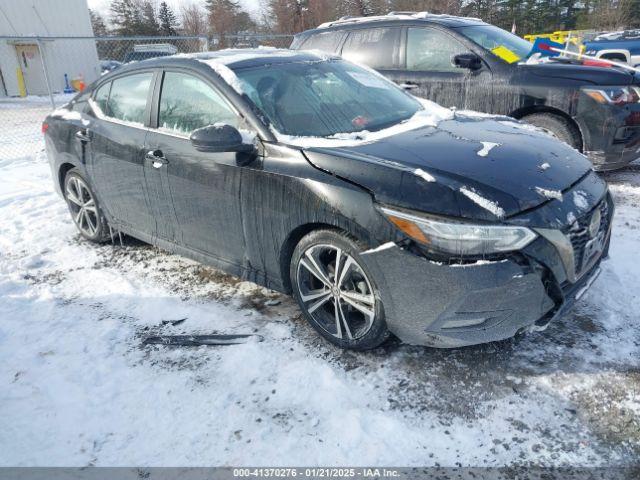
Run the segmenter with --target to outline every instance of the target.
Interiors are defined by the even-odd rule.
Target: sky
[[[87,0],[89,8],[100,13],[106,18],[108,18],[111,0]],[[260,7],[260,0],[239,0],[240,5],[252,15],[255,19],[259,19]],[[176,14],[180,15],[180,6],[186,4],[197,3],[204,4],[204,0],[166,0],[169,6],[173,9]],[[161,0],[152,0],[154,3],[159,4]]]

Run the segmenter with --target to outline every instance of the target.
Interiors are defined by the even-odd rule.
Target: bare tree
[[[273,28],[277,33],[286,34],[297,33],[304,30],[303,9],[300,0],[269,0],[269,9],[273,22]]]
[[[208,20],[212,31],[218,35],[221,49],[226,47],[228,42],[226,37],[230,34],[234,34],[246,30],[255,29],[255,24],[251,19],[247,12],[243,10],[237,2],[233,0],[206,0],[206,8],[208,12]]]
[[[333,20],[337,17],[336,2],[331,0],[307,0],[306,10],[303,15],[304,19],[305,28],[312,28],[322,23]]]
[[[196,3],[189,3],[181,5],[180,10],[182,21],[182,32],[189,35],[206,35],[208,30],[208,25],[206,12]]]
[[[599,30],[618,30],[626,28],[632,24],[633,17],[634,3],[638,0],[598,0],[592,2],[593,10],[587,17],[587,26]]]
[[[459,14],[463,2],[460,0],[395,0],[391,2],[393,5],[393,10],[400,11],[425,11],[438,14]]]

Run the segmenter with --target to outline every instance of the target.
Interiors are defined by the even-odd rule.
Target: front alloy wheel
[[[309,242],[307,236],[299,245],[294,255],[295,264],[294,279],[294,293],[299,304],[312,326],[331,342],[342,347],[359,349],[374,348],[387,338],[388,334],[383,317],[381,304],[375,293],[374,284],[357,257],[358,245],[348,237],[332,231],[319,231],[311,235],[326,237],[318,242]]]

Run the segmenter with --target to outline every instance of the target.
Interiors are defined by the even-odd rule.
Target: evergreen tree
[[[172,36],[177,35],[177,31],[179,27],[179,23],[174,13],[164,0],[160,5],[159,13],[160,33],[163,35]]]
[[[103,17],[98,13],[90,9],[89,8],[90,19],[92,26],[94,36],[104,36],[108,35],[108,30],[105,22]]]
[[[131,35],[138,35],[143,28],[142,16],[138,3],[133,0],[113,0],[110,7],[111,15],[111,21],[113,28],[115,34],[124,36]]]
[[[142,12],[141,15],[142,27],[142,31],[139,33],[143,35],[154,36],[160,34],[160,26],[156,17],[156,13],[154,8],[150,0],[144,0],[141,4],[141,8]]]
[[[630,4],[629,10],[629,15],[628,28],[640,28],[640,1],[635,1]]]

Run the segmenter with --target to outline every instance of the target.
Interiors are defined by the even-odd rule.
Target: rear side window
[[[451,36],[438,30],[430,28],[409,28],[407,34],[406,58],[407,70],[414,71],[450,72],[456,71],[461,72],[453,63],[453,57],[458,54],[468,52],[468,49]]]
[[[346,59],[357,63],[361,63],[373,68],[384,69],[392,69],[398,66],[400,39],[400,28],[374,28],[357,30],[350,33],[342,49],[342,56]]]
[[[145,112],[149,90],[153,76],[153,72],[147,72],[118,78],[113,81],[105,114],[110,117],[120,120],[138,124],[144,125],[145,121]]]
[[[160,99],[158,124],[160,129],[182,134],[188,134],[199,128],[218,123],[226,123],[238,128],[240,124],[240,118],[218,92],[205,82],[191,75],[174,72],[165,72]]]
[[[323,32],[309,37],[299,48],[306,50],[318,50],[329,53],[335,53],[342,37],[343,36],[341,32]]]
[[[90,91],[85,91],[85,92],[76,97],[71,103],[71,109],[77,112],[84,113],[88,110],[87,106],[87,102],[90,96]]]
[[[96,92],[94,98],[94,104],[99,111],[96,113],[108,116],[109,115],[108,108],[108,102],[111,85],[111,82],[108,82],[100,87]]]

